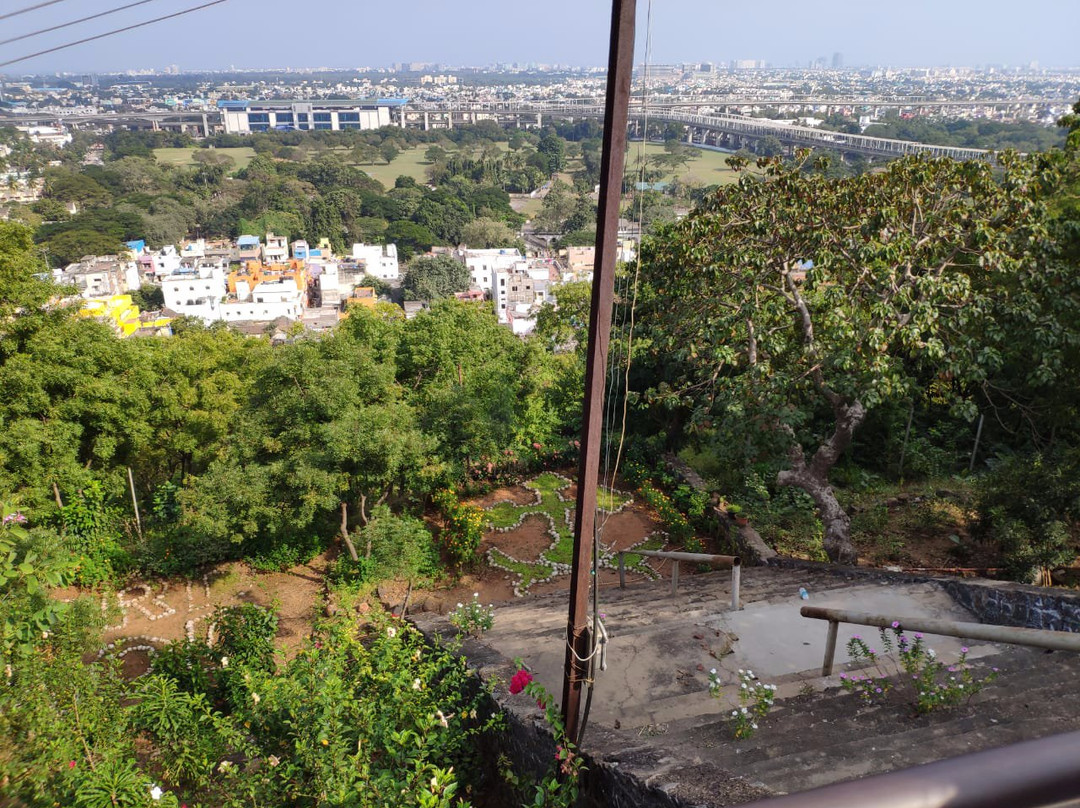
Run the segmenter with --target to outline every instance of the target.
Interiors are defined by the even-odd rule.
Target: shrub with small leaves
[[[479,639],[484,633],[492,628],[494,623],[494,615],[493,604],[486,607],[479,601],[479,593],[474,593],[472,599],[466,603],[458,603],[456,608],[449,614],[450,621],[458,630],[459,635],[471,636]]]
[[[750,738],[759,727],[759,722],[766,716],[773,705],[775,698],[776,686],[759,682],[751,670],[738,669],[739,685],[737,692],[737,704],[730,714],[731,733],[736,740]],[[712,697],[720,699],[723,694],[723,687],[715,667],[709,674],[709,692]]]
[[[997,677],[998,669],[993,667],[988,673],[976,678],[974,669],[967,661],[969,649],[962,646],[959,658],[954,664],[948,666],[938,660],[936,652],[925,644],[923,634],[916,632],[909,638],[898,621],[893,623],[890,629],[879,629],[883,654],[857,634],[849,641],[847,647],[852,661],[870,669],[868,673],[851,674],[843,673],[840,677],[842,687],[868,703],[878,702],[894,689],[907,692],[917,714],[955,707],[966,702]]]

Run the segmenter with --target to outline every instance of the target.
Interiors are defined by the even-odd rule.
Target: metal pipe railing
[[[672,560],[671,595],[677,594],[679,577],[679,564],[683,561],[710,565],[719,569],[731,568],[732,578],[731,611],[739,611],[741,579],[741,559],[737,556],[732,556],[672,551],[628,550],[617,552],[620,588],[625,588],[626,584],[625,555],[630,554]]]
[[[961,756],[894,772],[827,786],[785,796],[752,802],[743,808],[923,808],[1042,808],[1071,802],[1080,798],[1080,732],[1072,732]]]
[[[803,617],[829,621],[825,655],[822,668],[822,676],[832,675],[838,627],[840,622],[884,628],[892,628],[894,621],[903,630],[923,632],[936,635],[1021,645],[1047,649],[1080,652],[1080,633],[954,621],[920,617],[905,617],[887,616],[829,608],[805,606],[800,610]]]

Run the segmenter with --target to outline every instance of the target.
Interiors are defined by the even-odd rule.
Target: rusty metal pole
[[[628,112],[633,64],[636,0],[613,0],[606,96],[595,259],[592,292],[574,534],[574,545],[562,701],[562,713],[567,737],[576,743],[579,732],[581,693],[588,671],[585,642],[602,440],[604,391],[613,302],[619,208],[621,197]]]

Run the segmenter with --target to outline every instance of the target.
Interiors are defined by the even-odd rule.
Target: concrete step
[[[712,764],[781,791],[793,791],[890,770],[1028,739],[1080,728],[1080,660],[1055,653],[1059,658],[1035,667],[1042,652],[1014,649],[981,661],[982,667],[1000,666],[1000,678],[977,695],[969,705],[927,715],[915,715],[903,700],[865,707],[856,697],[838,689],[780,701],[751,739],[731,741],[725,715],[717,720],[689,718],[666,726],[665,745],[701,749]]]

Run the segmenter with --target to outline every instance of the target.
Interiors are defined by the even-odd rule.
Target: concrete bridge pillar
[[[423,114],[423,127],[424,131],[430,131],[430,114],[426,110]]]
[[[209,137],[210,135],[208,117],[206,113],[201,114],[202,133],[203,137]]]
[[[543,127],[542,126],[542,114],[538,112],[536,115],[536,125],[538,129]]]
[[[472,124],[475,125],[477,122],[477,116],[475,111],[474,111],[470,113],[470,119]]]

